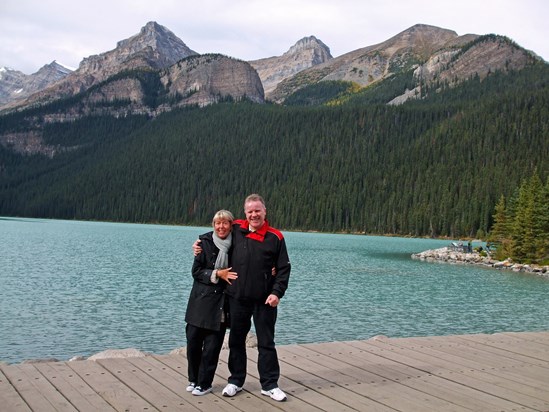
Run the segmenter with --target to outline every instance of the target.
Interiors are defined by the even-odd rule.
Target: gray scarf
[[[215,269],[222,269],[228,267],[228,252],[231,246],[232,240],[232,233],[230,233],[225,239],[221,239],[214,231],[213,234],[213,241],[215,245],[219,250],[219,252],[215,264]]]

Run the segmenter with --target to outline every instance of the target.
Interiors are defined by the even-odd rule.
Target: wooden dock
[[[288,394],[288,401],[279,403],[261,395],[255,363],[257,352],[249,349],[248,377],[243,391],[232,398],[220,396],[227,379],[227,352],[223,351],[212,394],[198,397],[185,392],[187,367],[185,357],[180,355],[154,355],[138,358],[0,365],[0,411],[17,411],[320,411],[549,411],[549,332],[508,333],[412,338],[376,338],[371,340],[278,346],[282,372],[280,387]]]

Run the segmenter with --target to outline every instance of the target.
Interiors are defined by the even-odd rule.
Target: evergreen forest
[[[502,195],[495,207],[494,222],[488,240],[496,246],[496,258],[500,260],[510,258],[519,262],[530,263],[549,264],[549,178],[544,185],[538,175],[534,173],[529,179],[524,179],[519,188],[507,199]]]
[[[493,225],[496,205],[512,213],[500,199],[519,199],[514,194],[526,178],[535,174],[543,182],[549,175],[549,67],[544,62],[518,72],[494,73],[484,80],[473,78],[456,87],[423,87],[423,98],[395,106],[382,103],[410,82],[410,73],[359,91],[348,84],[328,84],[303,90],[285,105],[227,101],[206,107],[186,107],[152,118],[144,116],[111,117],[106,115],[43,125],[44,143],[64,149],[53,157],[22,155],[0,145],[0,215],[7,216],[199,225],[208,225],[216,209],[227,208],[240,218],[244,196],[256,192],[266,198],[269,222],[282,230],[336,232],[439,237],[485,237]],[[15,113],[0,117],[0,132],[31,130],[28,113]],[[33,122],[39,122],[43,113],[33,108]]]

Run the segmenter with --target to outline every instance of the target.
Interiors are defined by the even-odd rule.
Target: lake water
[[[184,314],[192,280],[190,272],[193,258],[190,244],[208,228],[30,219],[0,218],[0,360],[11,363],[29,359],[52,357],[65,360],[77,355],[86,357],[106,349],[136,348],[146,352],[165,353],[185,345]],[[449,241],[440,240],[284,232],[292,265],[290,286],[279,307],[276,341],[280,344],[366,339],[380,334],[392,337],[549,330],[549,279],[535,275],[469,266],[422,262],[411,259],[410,254],[447,245]]]

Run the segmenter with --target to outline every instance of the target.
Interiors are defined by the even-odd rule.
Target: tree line
[[[342,93],[350,87],[331,84],[304,92],[291,106],[227,102],[205,107],[181,108],[152,119],[136,116],[116,119],[108,116],[87,117],[70,123],[48,125],[44,130],[44,142],[68,149],[51,159],[40,156],[19,156],[0,146],[0,215],[77,219],[207,225],[216,209],[228,208],[241,217],[244,196],[257,191],[266,197],[269,221],[285,230],[308,230],[416,236],[484,237],[492,227],[494,207],[502,194],[508,199],[524,178],[536,170],[542,180],[549,174],[549,72],[546,65],[539,65],[513,74],[493,74],[481,82],[478,78],[396,107],[383,104],[376,99],[410,80],[408,76],[342,98]],[[3,116],[1,130],[22,126],[22,122]],[[326,102],[335,94],[339,103],[315,105],[309,102]],[[35,109],[33,118],[40,120],[40,112]]]

